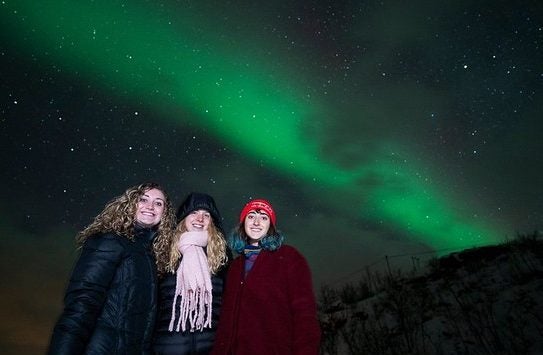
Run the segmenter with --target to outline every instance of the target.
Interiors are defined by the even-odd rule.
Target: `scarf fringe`
[[[212,300],[212,289],[210,273],[203,247],[207,245],[207,233],[205,232],[205,240],[202,240],[201,232],[186,232],[180,237],[179,248],[183,256],[177,271],[176,286],[172,308],[172,314],[169,326],[169,331],[173,331],[174,327],[178,331],[186,331],[187,324],[191,325],[189,331],[193,332],[197,330],[203,331],[206,327],[211,328]],[[176,309],[179,308],[179,317],[176,325]],[[178,298],[180,298],[180,302],[178,307]]]

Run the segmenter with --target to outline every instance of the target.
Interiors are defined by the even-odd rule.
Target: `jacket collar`
[[[158,231],[158,225],[151,227],[145,227],[135,222],[134,227],[134,231],[135,239],[138,240],[142,241],[145,245],[148,245],[152,243]]]

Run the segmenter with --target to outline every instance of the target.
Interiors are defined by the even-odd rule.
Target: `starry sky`
[[[543,5],[538,1],[326,1],[171,1],[101,0],[61,1],[5,0],[0,2],[0,138],[4,203],[0,207],[2,282],[1,317],[16,319],[13,324],[0,326],[2,347],[18,353],[42,351],[59,310],[66,281],[76,256],[73,238],[110,200],[132,185],[151,180],[163,184],[176,206],[189,191],[207,192],[215,197],[228,231],[234,226],[243,204],[251,198],[268,198],[277,212],[279,229],[309,260],[316,288],[354,279],[368,266],[378,270],[385,256],[396,256],[394,268],[410,263],[415,255],[435,256],[470,247],[495,243],[543,228],[541,124],[543,71]]]

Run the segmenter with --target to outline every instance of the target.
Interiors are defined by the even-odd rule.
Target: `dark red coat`
[[[218,329],[212,354],[219,355],[233,354],[238,355],[263,355],[272,354],[285,355],[294,354],[314,355],[319,354],[320,332],[310,270],[304,257],[294,247],[284,245],[275,251],[261,251],[248,275],[244,279],[244,256],[239,257],[232,262],[228,273]]]

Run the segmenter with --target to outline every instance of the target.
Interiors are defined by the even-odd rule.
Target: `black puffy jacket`
[[[223,266],[216,275],[212,275],[211,279],[212,285],[212,328],[206,328],[202,331],[170,332],[168,328],[171,320],[173,302],[176,285],[176,275],[169,273],[160,279],[159,284],[159,303],[156,328],[153,343],[153,350],[155,355],[204,355],[210,353],[213,343],[219,317],[227,266]]]
[[[97,235],[89,237],[83,246],[82,251],[71,276],[64,299],[65,307],[54,329],[48,353],[56,355],[73,354],[149,354],[157,306],[157,281],[155,260],[152,250],[152,242],[157,230],[135,227],[135,241],[110,233]]]

